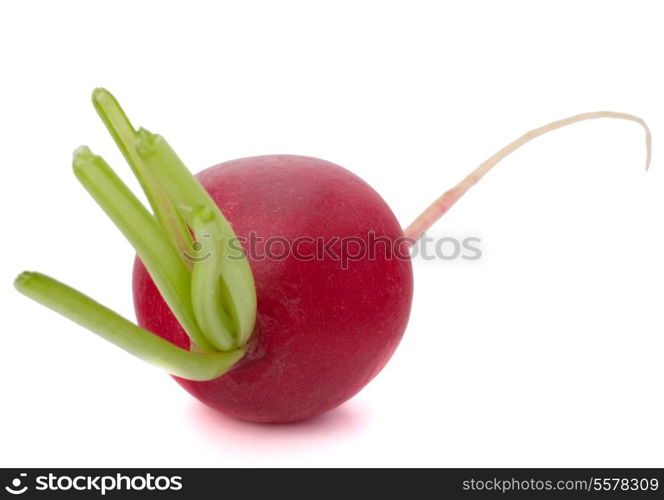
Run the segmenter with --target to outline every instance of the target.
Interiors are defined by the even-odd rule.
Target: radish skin
[[[300,260],[292,256],[282,260],[252,259],[252,253],[262,253],[261,247],[252,252],[247,249],[257,292],[257,323],[247,355],[230,371],[217,379],[199,382],[176,378],[177,382],[198,399],[210,406],[240,419],[268,423],[292,422],[311,417],[335,407],[354,395],[380,371],[396,349],[407,324],[413,294],[413,278],[410,258],[390,259],[379,250],[374,260],[366,259],[350,262],[347,270],[335,259]],[[393,242],[404,236],[398,221],[383,199],[366,183],[345,169],[326,161],[302,156],[275,155],[234,160],[203,171],[197,177],[232,225],[237,236],[248,238],[251,231],[261,238],[282,237],[292,241],[301,236],[366,238],[370,231]],[[134,270],[134,297],[136,313],[140,326],[183,348],[189,348],[189,339],[161,297],[141,262],[137,260]]]

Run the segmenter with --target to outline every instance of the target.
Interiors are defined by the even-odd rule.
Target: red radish
[[[94,105],[141,183],[155,215],[149,213],[101,158],[84,148],[77,150],[73,164],[76,176],[138,251],[134,272],[134,298],[139,327],[62,283],[37,273],[22,273],[14,283],[19,291],[70,318],[135,355],[167,369],[185,389],[207,405],[241,419],[273,423],[302,420],[335,407],[357,393],[380,371],[396,349],[407,324],[413,291],[412,268],[406,249],[501,159],[540,134],[583,120],[608,117],[636,121],[646,129],[647,166],[650,160],[650,133],[644,122],[635,116],[611,112],[596,112],[573,116],[531,131],[498,152],[431,205],[403,232],[391,210],[372,188],[345,169],[320,159],[287,155],[262,156],[231,161],[201,172],[195,181],[163,138],[141,129],[136,132],[113,97],[101,88],[93,94]]]
[[[392,355],[406,327],[412,296],[412,273],[410,259],[390,258],[380,247],[374,260],[366,258],[348,263],[347,270],[332,258],[307,260],[290,255],[284,260],[252,260],[252,254],[265,255],[264,243],[249,254],[258,297],[256,339],[245,357],[227,375],[208,381],[194,381],[178,378],[179,383],[201,401],[238,418],[262,422],[283,422],[303,419],[335,407],[355,394],[376,375]],[[237,236],[248,238],[251,231],[268,242],[270,237],[283,237],[291,241],[300,236],[310,236],[329,242],[335,237],[361,237],[367,246],[369,231],[394,242],[403,235],[400,226],[387,205],[371,187],[347,170],[325,161],[307,157],[275,155],[235,160],[204,170],[198,178],[231,223]],[[134,274],[134,298],[139,325],[184,348],[189,349],[189,338],[171,313],[143,266],[137,261]],[[300,253],[310,255],[315,251],[314,244],[301,244]],[[340,242],[330,249],[337,254],[341,254]]]

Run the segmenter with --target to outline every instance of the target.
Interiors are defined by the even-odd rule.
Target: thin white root
[[[634,115],[608,111],[600,111],[579,114],[547,124],[526,133],[503,148],[487,159],[455,186],[447,191],[437,199],[408,226],[403,233],[412,241],[416,240],[450,209],[462,196],[499,162],[513,152],[532,140],[551,131],[585,120],[601,118],[614,118],[632,121],[641,125],[645,129],[646,155],[646,171],[649,167],[651,159],[651,133],[644,120]]]

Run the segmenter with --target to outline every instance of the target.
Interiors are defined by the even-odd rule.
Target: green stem
[[[152,173],[177,208],[187,223],[191,226],[191,216],[194,210],[201,207],[210,212],[215,234],[225,247],[217,249],[223,256],[219,264],[218,277],[229,293],[225,294],[225,306],[235,321],[237,328],[236,336],[239,345],[245,344],[253,330],[256,312],[256,298],[254,281],[248,261],[241,248],[230,243],[236,240],[235,233],[217,206],[199,182],[189,172],[180,159],[163,137],[151,133],[144,129],[139,129],[136,144],[136,151],[143,162]],[[205,298],[195,295],[192,298],[195,303]]]
[[[191,277],[181,258],[166,239],[157,222],[101,157],[95,155],[86,147],[81,147],[75,153],[73,163],[74,173],[81,183],[133,246],[150,274],[165,301],[199,350],[206,351],[213,350],[198,326],[193,310],[190,293]]]
[[[227,350],[233,348],[235,341],[233,332],[238,330],[235,317],[225,307],[229,302],[229,298],[221,279],[219,279],[221,266],[224,258],[223,251],[224,242],[219,232],[214,215],[207,209],[201,207],[193,211],[190,218],[191,226],[199,241],[207,241],[200,251],[205,253],[194,259],[191,284],[191,296],[195,315],[210,343],[220,350]]]
[[[83,326],[139,358],[158,366],[175,375],[192,380],[211,380],[224,374],[244,355],[246,347],[227,352],[195,353],[180,348],[135,325],[118,314],[79,292],[47,276],[38,273],[24,272],[16,280],[14,284],[17,290],[34,300]]]
[[[93,104],[136,175],[154,211],[153,217],[101,157],[96,156],[85,146],[75,152],[73,167],[78,179],[134,247],[165,301],[191,339],[190,351],[179,348],[137,326],[77,291],[44,275],[24,272],[14,283],[17,289],[38,302],[73,320],[144,360],[165,368],[173,374],[194,380],[208,380],[220,376],[232,367],[246,352],[245,346],[253,330],[256,313],[256,295],[251,270],[242,249],[234,244],[236,235],[213,200],[163,139],[144,130],[136,131],[113,96],[102,88],[93,92]],[[196,250],[190,228],[200,238],[209,237],[212,247],[205,258],[190,256],[189,251]]]
[[[160,187],[152,172],[147,168],[135,149],[136,131],[113,95],[103,88],[98,88],[93,91],[92,100],[94,107],[130,166],[149,202],[157,219],[165,230],[172,243],[181,254],[189,250],[193,242],[186,225],[172,202]],[[185,260],[184,264],[190,269],[191,263]]]

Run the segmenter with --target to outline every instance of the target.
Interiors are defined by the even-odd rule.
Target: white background
[[[4,2],[0,8],[0,108],[2,245],[0,275],[3,324],[0,357],[0,466],[663,466],[664,432],[664,327],[662,308],[664,273],[664,76],[661,55],[664,39],[658,2],[252,2],[45,2]],[[136,184],[90,105],[89,94],[98,85],[114,91],[136,122],[164,134],[194,171],[236,157],[270,153],[296,153],[321,157],[350,168],[381,192],[404,225],[478,163],[527,129],[579,112],[608,109],[638,114],[648,121],[654,134],[653,169],[645,175],[643,133],[637,124],[613,120],[585,122],[541,138],[503,162],[435,227],[434,235],[480,236],[484,255],[480,261],[415,262],[416,291],[410,324],[399,350],[382,374],[349,403],[319,418],[297,425],[263,426],[234,421],[203,407],[163,374],[13,291],[12,278],[25,268],[55,275],[133,319],[129,277],[133,251],[71,175],[71,151],[86,143],[109,161],[134,188]]]

